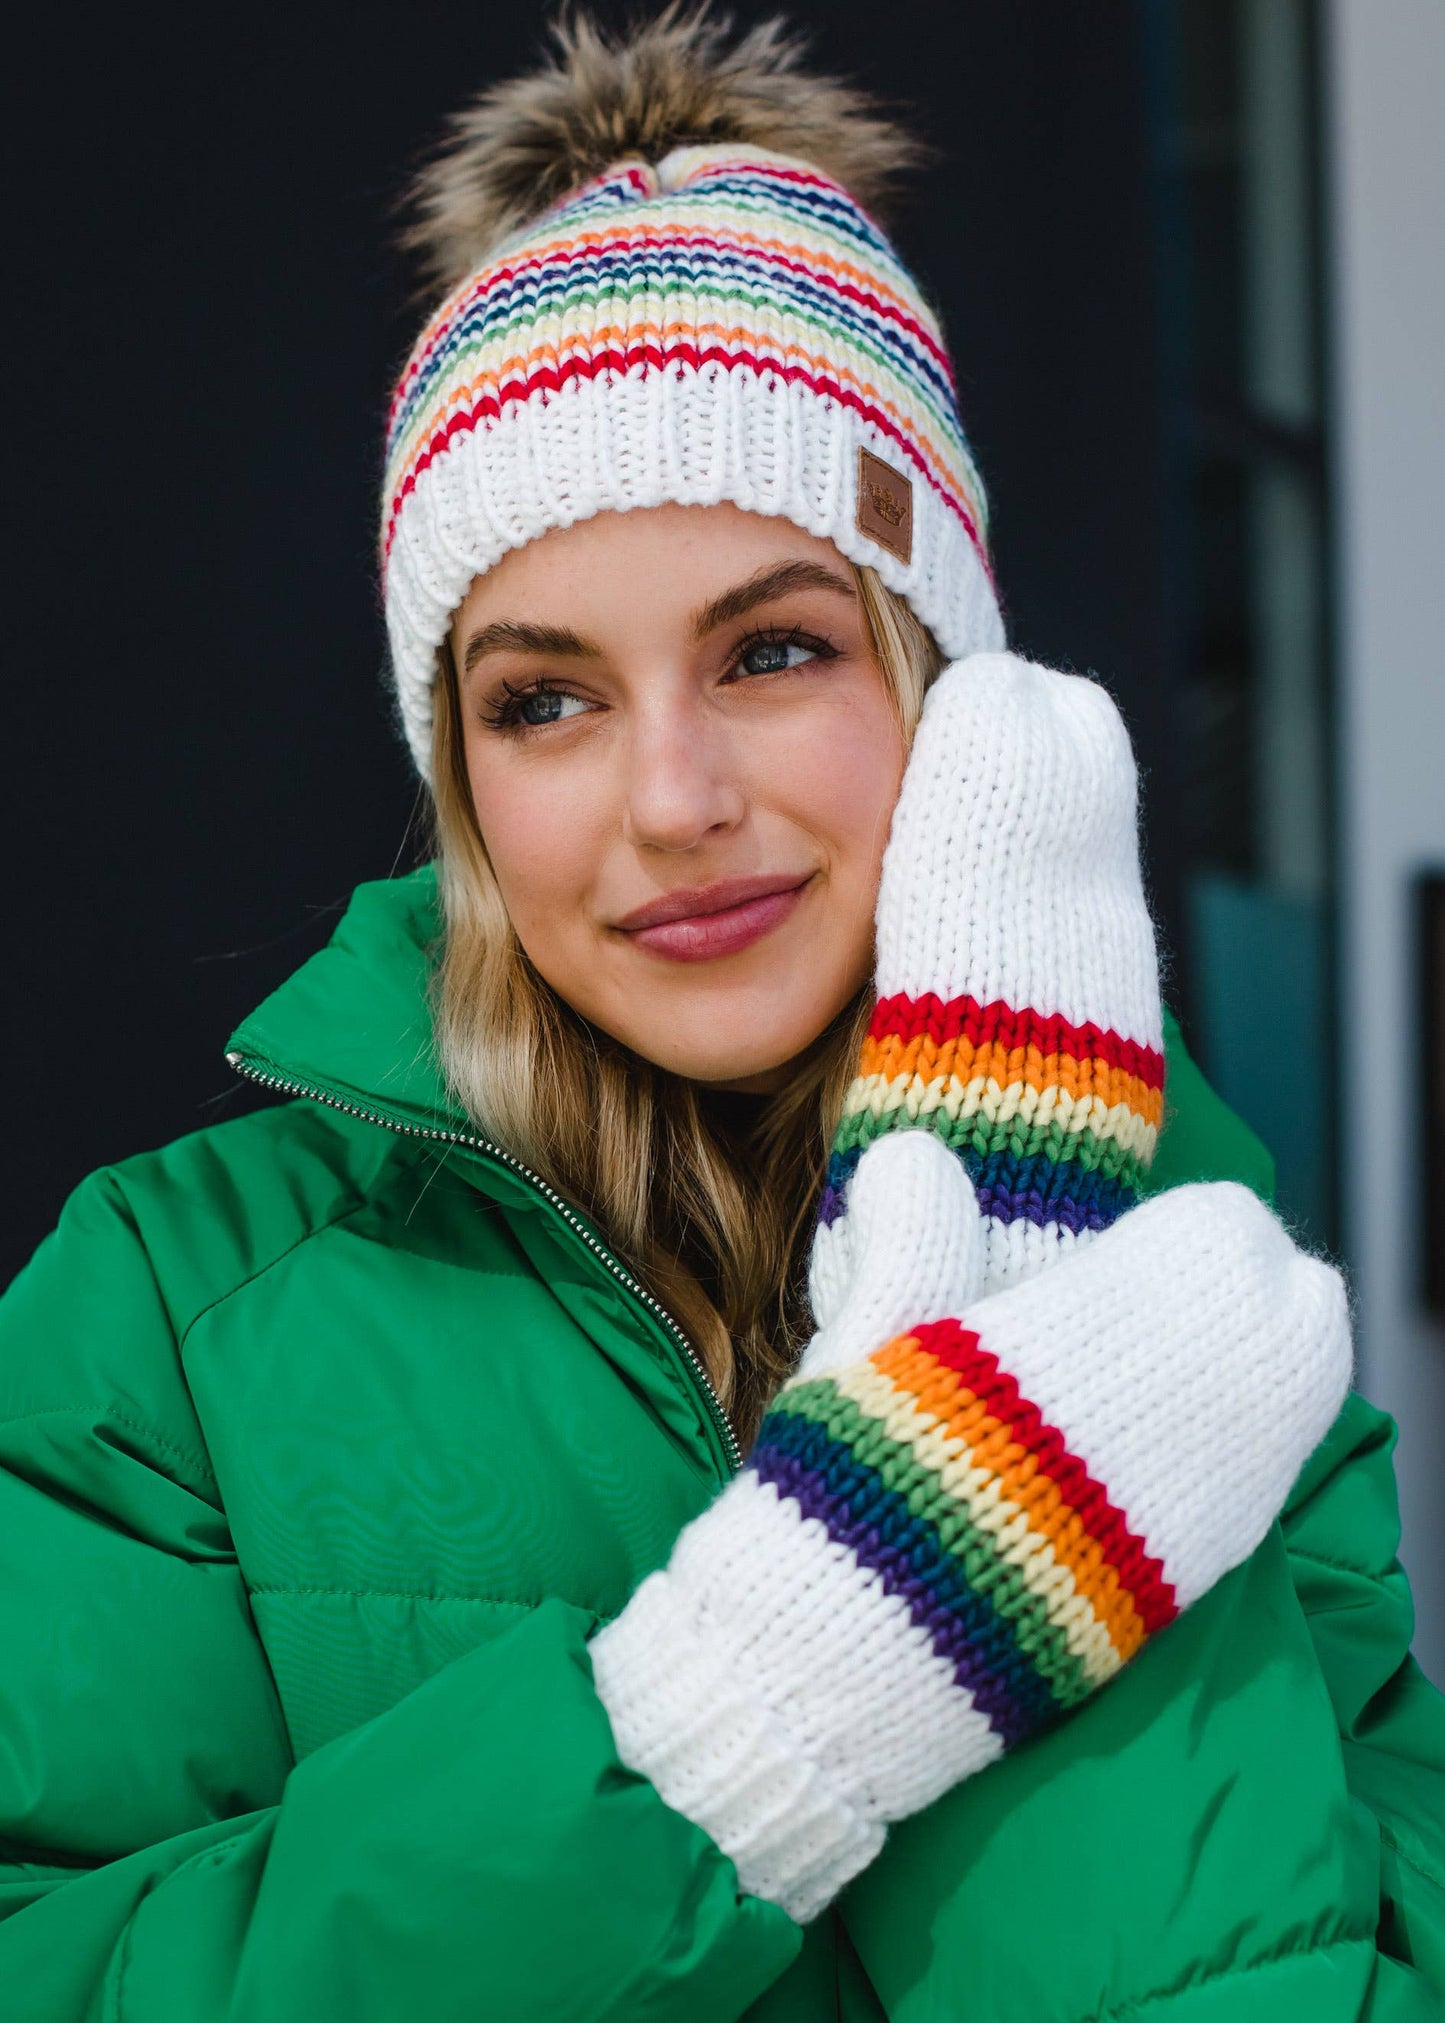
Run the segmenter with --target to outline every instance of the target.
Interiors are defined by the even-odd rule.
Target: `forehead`
[[[607,625],[688,626],[701,607],[773,564],[805,561],[827,570],[843,588],[852,590],[852,569],[834,545],[779,518],[748,513],[732,505],[686,506],[668,504],[653,509],[602,513],[568,527],[554,529],[508,555],[472,583],[453,620],[454,640],[479,624],[504,618],[543,621],[594,630]]]

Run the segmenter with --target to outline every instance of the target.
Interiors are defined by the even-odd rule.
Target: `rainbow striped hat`
[[[842,187],[805,162],[752,147],[680,148],[655,165],[625,160],[590,182],[508,243],[451,293],[420,336],[397,385],[389,411],[381,543],[386,614],[402,722],[418,768],[429,777],[435,654],[473,578],[542,533],[607,510],[724,502],[784,518],[826,539],[904,596],[949,659],[1004,644],[988,556],[984,495],[959,422],[952,369],[939,324],[885,237]]]

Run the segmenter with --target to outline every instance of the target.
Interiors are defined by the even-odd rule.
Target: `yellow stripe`
[[[1041,1087],[1020,1078],[1002,1086],[992,1077],[976,1077],[964,1084],[956,1075],[925,1082],[921,1077],[876,1074],[857,1076],[846,1095],[841,1116],[846,1118],[866,1112],[880,1118],[903,1110],[913,1122],[942,1113],[953,1123],[978,1117],[997,1127],[1020,1119],[1027,1127],[1060,1128],[1069,1136],[1091,1131],[1097,1139],[1113,1141],[1145,1162],[1151,1161],[1159,1133],[1156,1125],[1124,1101],[1110,1105],[1096,1094],[1074,1095],[1057,1083]]]
[[[1093,1686],[1113,1675],[1122,1662],[1107,1629],[1048,1539],[1032,1528],[1026,1511],[1003,1496],[996,1471],[975,1463],[971,1446],[960,1437],[944,1438],[933,1415],[920,1410],[911,1394],[868,1361],[827,1373],[837,1391],[878,1422],[889,1437],[905,1447],[938,1476],[941,1485],[977,1528],[992,1535],[1001,1559],[1017,1568],[1027,1589],[1046,1603],[1050,1619],[1065,1631],[1068,1647]]]

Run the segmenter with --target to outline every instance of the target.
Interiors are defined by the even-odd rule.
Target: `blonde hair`
[[[584,1021],[534,970],[511,925],[480,833],[465,765],[456,669],[448,647],[439,654],[433,741],[434,812],[445,933],[434,981],[435,1030],[447,1084],[471,1118],[573,1203],[690,1336],[742,1440],[748,1441],[770,1396],[795,1362],[807,1330],[805,1253],[832,1135],[871,1009],[871,989],[860,992],[808,1049],[786,1087],[765,1102],[744,1143],[731,1135],[698,1086],[645,1060]],[[852,569],[871,646],[905,738],[910,739],[941,658],[930,633],[870,568]]]

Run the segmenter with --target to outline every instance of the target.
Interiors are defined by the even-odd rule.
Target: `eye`
[[[492,730],[515,732],[546,727],[586,712],[589,706],[584,699],[568,691],[548,686],[541,682],[519,687],[504,679],[501,699],[480,709],[481,720]]]
[[[754,645],[741,656],[738,664],[742,671],[751,674],[767,674],[781,672],[803,663],[812,656],[810,649],[796,642],[769,640]]]
[[[784,635],[767,635],[755,638],[743,645],[734,663],[736,672],[749,675],[768,675],[782,673],[815,660],[835,658],[835,650],[824,641],[796,632]]]
[[[580,698],[559,690],[538,688],[514,699],[515,720],[533,728],[548,725],[583,712],[586,706]]]

